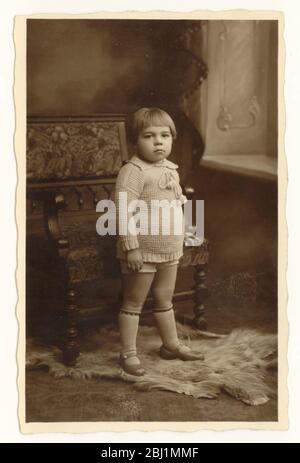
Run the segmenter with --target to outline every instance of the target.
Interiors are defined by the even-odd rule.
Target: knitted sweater
[[[182,206],[186,199],[182,194],[177,171],[177,165],[165,159],[156,163],[149,163],[139,158],[134,155],[121,169],[117,178],[115,193],[115,201],[117,208],[118,234],[117,251],[117,258],[126,259],[126,251],[139,248],[144,262],[164,262],[176,259],[182,256],[184,232]],[[128,205],[134,200],[143,200],[148,209],[133,208],[132,213],[128,212]],[[127,193],[127,204],[120,200],[120,193]],[[163,201],[167,205],[167,209],[158,205],[158,201]],[[133,217],[140,212],[140,220],[136,221]],[[163,214],[170,219],[169,223],[164,222]],[[130,220],[132,228],[127,228]],[[168,204],[173,206],[168,209]],[[124,209],[127,209],[125,216]]]

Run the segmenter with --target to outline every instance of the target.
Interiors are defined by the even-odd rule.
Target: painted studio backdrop
[[[87,331],[114,323],[120,300],[121,282],[113,237],[97,237],[95,226],[97,217],[96,205],[99,200],[111,197],[116,177],[123,163],[131,156],[132,148],[126,137],[126,116],[140,107],[160,107],[171,113],[179,133],[169,160],[178,164],[182,183],[191,198],[205,200],[205,240],[199,248],[186,247],[180,264],[175,296],[177,319],[190,329],[224,335],[239,329],[252,330],[274,338],[277,328],[277,84],[278,23],[274,20],[228,20],[224,21],[158,20],[28,19],[27,24],[27,192],[26,332],[28,340],[39,338],[43,345],[56,346],[61,368],[75,368],[88,342]],[[215,395],[226,393],[222,410],[214,408],[215,401],[204,411],[188,401],[206,395],[199,392],[172,395],[177,386],[164,387],[169,391],[150,392],[179,402],[176,413],[167,409],[168,399],[158,406],[143,405],[143,397],[130,395],[131,406],[120,408],[124,385],[115,387],[115,403],[110,410],[106,407],[107,395],[114,386],[106,379],[101,382],[103,396],[100,407],[79,412],[69,404],[59,411],[54,397],[52,406],[45,404],[37,391],[43,381],[34,368],[29,373],[27,388],[27,421],[191,421],[276,421],[277,417],[277,402],[273,395],[262,389],[259,397],[269,398],[258,407],[244,409],[245,404],[258,405],[254,390],[248,391],[237,400],[237,386],[216,387]],[[146,306],[143,316],[144,324],[152,323]],[[274,372],[269,382],[275,385],[277,376]]]

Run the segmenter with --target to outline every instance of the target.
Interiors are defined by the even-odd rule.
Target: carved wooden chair
[[[51,258],[46,257],[47,275],[52,275],[62,292],[63,312],[59,322],[63,337],[62,346],[64,364],[74,365],[80,352],[79,327],[82,320],[97,320],[102,315],[116,314],[120,303],[120,278],[119,265],[115,255],[115,236],[99,236],[96,231],[96,221],[100,214],[95,212],[98,200],[111,198],[118,172],[124,161],[128,158],[125,127],[125,117],[121,115],[105,116],[100,115],[88,117],[28,118],[27,135],[27,190],[28,208],[27,217],[28,267],[32,257],[39,261],[39,255],[48,251]],[[207,292],[205,285],[206,267],[208,260],[208,243],[205,239],[202,245],[195,247],[186,246],[179,267],[194,266],[194,286],[189,290],[175,294],[174,301],[193,296],[195,302],[193,323],[197,328],[205,330],[204,303]],[[101,287],[102,292],[96,301],[85,302],[96,287]],[[41,246],[42,251],[38,251],[37,236],[43,235],[47,237]],[[192,197],[193,190],[186,188],[185,192],[188,197]]]

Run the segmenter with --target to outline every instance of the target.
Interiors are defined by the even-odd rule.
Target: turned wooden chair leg
[[[206,264],[200,264],[195,266],[194,274],[195,288],[194,286],[195,292],[194,297],[195,305],[193,310],[194,314],[193,325],[198,329],[206,331],[207,327],[207,323],[204,316],[205,308],[204,304],[205,300],[208,295],[208,290],[205,285],[206,273]]]
[[[65,365],[71,366],[75,365],[77,359],[79,355],[79,347],[78,324],[78,308],[76,302],[76,295],[74,287],[69,287],[67,295],[66,314],[66,324],[65,335],[63,353],[63,361]]]

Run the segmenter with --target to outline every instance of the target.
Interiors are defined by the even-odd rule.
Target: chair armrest
[[[188,200],[192,200],[194,196],[195,192],[194,188],[190,186],[186,185],[181,185],[182,190],[184,195],[186,196]]]
[[[64,196],[62,193],[52,192],[45,195],[44,202],[44,221],[47,233],[49,238],[58,246],[58,250],[63,250],[69,247],[69,241],[64,237],[60,226],[58,214],[59,210],[64,209],[66,205]]]

